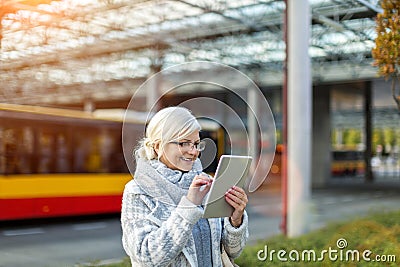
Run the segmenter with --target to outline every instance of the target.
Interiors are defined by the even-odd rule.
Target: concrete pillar
[[[83,106],[83,110],[86,112],[90,113],[94,111],[95,109],[95,104],[93,100],[89,98],[88,98],[84,100]]]
[[[160,89],[161,91],[161,76],[163,75],[157,75],[153,77],[148,81],[149,83],[148,89],[146,92],[146,107],[147,111],[157,112],[161,107],[161,105],[160,101],[158,101],[161,96]],[[158,65],[153,65],[151,71],[150,77],[160,72],[162,66]]]
[[[325,186],[331,175],[331,136],[330,95],[330,90],[325,87],[315,87],[313,91],[313,124],[312,152],[312,187],[316,188]]]
[[[250,147],[250,154],[253,158],[253,168],[256,161],[257,163],[257,156],[259,151],[258,136],[258,123],[257,123],[255,115],[259,112],[257,103],[258,103],[257,97],[257,93],[255,88],[252,88],[248,90],[248,109],[247,114],[248,124],[248,128]]]
[[[287,194],[288,198],[287,209],[287,233],[289,237],[297,236],[307,232],[308,228],[309,210],[309,206],[311,191],[311,171],[312,107],[312,97],[310,61],[308,52],[310,35],[311,12],[308,0],[287,0],[288,24],[288,99],[288,146],[287,157],[288,183]]]

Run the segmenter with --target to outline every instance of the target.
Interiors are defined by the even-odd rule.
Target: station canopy
[[[59,104],[80,103],[86,99],[100,100],[125,99],[130,96],[138,86],[152,74],[173,65],[191,61],[210,61],[223,63],[242,71],[262,87],[282,85],[283,76],[283,64],[285,56],[284,27],[285,2],[269,0],[163,0],[144,1],[130,0],[90,0],[34,1],[2,0],[0,4],[1,29],[0,68],[0,102],[31,104]],[[371,50],[374,46],[376,13],[382,12],[378,0],[310,0],[312,26],[309,52],[312,62],[312,74],[314,82],[352,80],[376,77],[376,70],[372,65]]]

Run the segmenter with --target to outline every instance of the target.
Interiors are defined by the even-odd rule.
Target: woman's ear
[[[154,150],[158,157],[159,154],[160,148],[160,142],[156,142],[153,147]]]

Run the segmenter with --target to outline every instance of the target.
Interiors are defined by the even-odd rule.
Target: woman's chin
[[[194,162],[192,161],[188,162],[184,161],[181,161],[178,167],[180,170],[185,171],[190,171],[192,169]]]

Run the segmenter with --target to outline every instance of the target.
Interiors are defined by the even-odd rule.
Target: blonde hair
[[[139,145],[135,152],[136,157],[148,160],[160,158],[163,152],[164,146],[169,142],[184,138],[196,131],[200,131],[201,127],[196,118],[192,115],[191,111],[183,107],[168,107],[157,112],[150,121],[147,127],[145,136],[139,143]],[[159,143],[159,153],[157,154],[154,148],[157,143]]]

